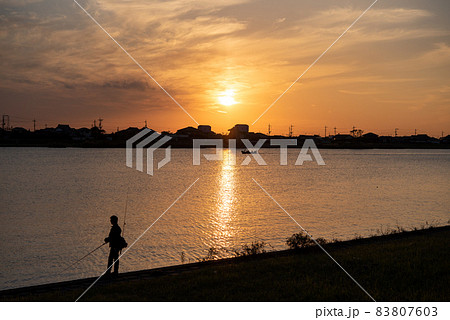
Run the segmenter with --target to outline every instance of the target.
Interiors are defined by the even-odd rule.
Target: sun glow
[[[229,106],[233,105],[237,103],[234,98],[235,93],[234,90],[227,90],[225,91],[220,93],[218,99],[219,103],[225,106]]]

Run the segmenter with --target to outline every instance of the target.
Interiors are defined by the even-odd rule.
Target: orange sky
[[[225,132],[236,123],[252,124],[263,112],[373,1],[334,1],[330,0],[286,1],[255,1],[247,0],[197,1],[90,0],[79,1],[180,104],[201,124],[210,124],[215,132]],[[426,133],[436,136],[450,133],[450,24],[447,16],[450,6],[447,0],[428,1],[408,0],[389,1],[381,0],[252,127],[252,131],[266,132],[270,122],[273,134],[287,134],[292,123],[295,134],[315,133],[324,135],[324,125],[346,134],[353,126],[382,134],[393,134],[395,128],[399,128],[399,134]],[[133,126],[143,127],[145,119],[151,128],[161,131],[196,125],[136,64],[71,1],[48,0],[1,1],[0,37],[1,47],[0,98],[2,114],[9,114],[14,126],[32,127],[32,119],[36,119],[38,128],[64,123],[77,127],[90,126],[94,118],[103,117],[106,131]],[[225,93],[233,92],[236,103],[228,106],[222,104]]]

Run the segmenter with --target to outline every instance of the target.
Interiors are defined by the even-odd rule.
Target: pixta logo
[[[154,158],[154,152],[172,138],[153,131],[147,128],[145,128],[126,142],[126,163],[127,167],[133,168],[133,158],[134,144],[136,144],[136,170],[143,172],[144,162],[144,149],[146,149],[147,165],[146,163],[147,170],[147,174],[153,176],[154,170],[153,166]],[[159,169],[171,161],[171,148],[170,146],[165,149],[165,158],[158,162],[157,168]],[[150,143],[156,140],[153,144]]]
[[[147,164],[147,174],[153,176],[154,172],[154,154],[157,149],[167,142],[171,140],[171,137],[153,131],[147,128],[145,128],[126,142],[126,165],[133,169],[133,154],[135,149],[136,157],[136,170],[144,172],[144,149],[146,150]],[[223,148],[224,141],[221,139],[193,139],[193,165],[201,165],[201,150],[206,147],[215,147],[215,153],[202,154],[204,158],[209,161],[222,161],[224,153]],[[267,164],[259,151],[266,143],[268,139],[260,139],[254,144],[246,138],[241,140],[246,149],[240,151],[247,156],[239,165],[246,166],[253,160],[259,165],[265,166]],[[312,139],[306,139],[303,144],[294,165],[302,165],[306,161],[313,161],[313,157],[318,165],[326,165],[317,147]],[[278,147],[280,151],[280,165],[284,166],[288,164],[288,147],[297,147],[297,139],[270,139],[270,147]],[[237,165],[237,151],[235,139],[228,139],[229,156],[228,160],[231,165]],[[165,156],[162,160],[158,162],[157,169],[159,169],[171,161],[171,148],[169,145],[165,150]]]
[[[209,161],[219,161],[223,160],[223,140],[219,139],[193,139],[193,165],[200,165],[201,160],[201,156],[200,152],[202,147],[215,147],[217,153],[213,154],[204,154],[203,156]],[[254,159],[258,165],[268,165],[259,152],[259,151],[268,139],[259,139],[254,145],[247,139],[240,139],[246,148],[242,153],[247,154],[247,155],[240,165],[247,165]],[[313,161],[312,156],[307,152],[311,151],[312,155],[318,165],[326,165],[313,139],[306,139],[303,144],[299,154],[294,165],[302,165],[306,161]],[[287,155],[287,150],[289,146],[293,147],[297,146],[297,139],[270,139],[270,146],[279,147],[280,153],[280,165],[284,166],[288,164]],[[231,158],[229,163],[232,165],[236,165],[236,140],[230,139],[228,142],[228,148],[230,151]]]

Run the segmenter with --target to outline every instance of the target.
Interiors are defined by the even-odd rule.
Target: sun
[[[225,106],[229,106],[233,105],[237,103],[234,98],[235,93],[234,90],[229,89],[219,94],[218,99],[219,103]]]

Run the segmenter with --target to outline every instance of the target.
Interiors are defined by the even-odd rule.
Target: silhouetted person
[[[113,275],[118,275],[119,263],[119,253],[121,249],[120,247],[121,239],[121,233],[122,231],[118,224],[118,217],[114,215],[110,217],[110,219],[112,226],[108,237],[104,239],[105,242],[110,244],[110,251],[108,259],[108,270],[105,275],[110,275],[112,267],[110,267],[114,262],[114,271]]]

